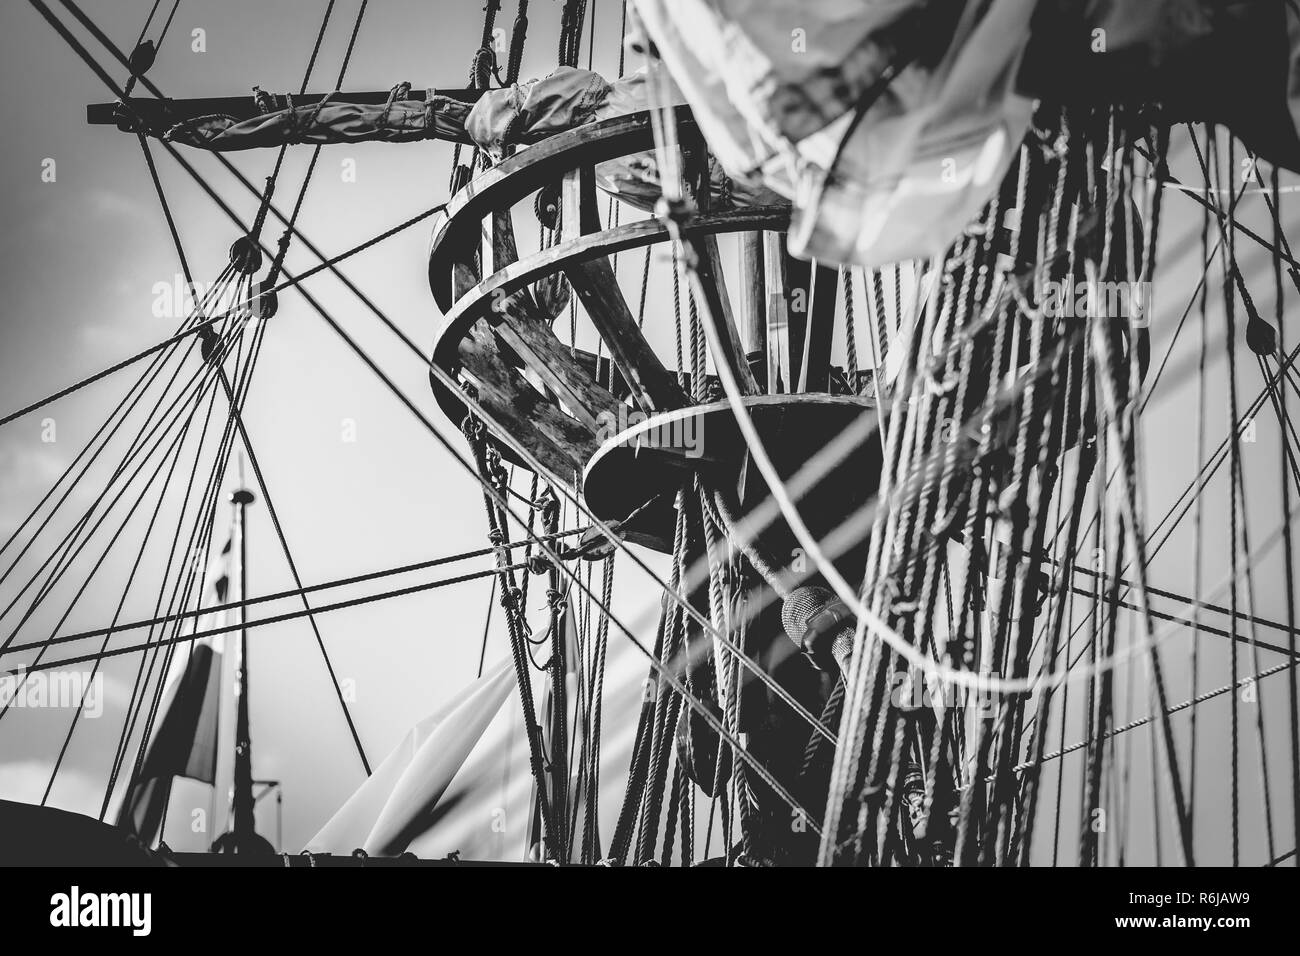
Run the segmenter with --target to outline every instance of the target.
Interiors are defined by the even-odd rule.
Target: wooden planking
[[[451,308],[448,277],[451,262],[463,255],[459,250],[477,239],[480,222],[494,210],[512,206],[543,186],[554,182],[581,162],[591,165],[652,148],[654,144],[648,111],[619,116],[550,136],[481,174],[452,198],[446,213],[435,226],[429,260],[429,282],[439,308],[445,312]],[[674,109],[675,121],[683,132],[696,128],[689,108],[682,106]]]
[[[620,287],[610,257],[604,256],[570,263],[564,271],[573,289],[577,294],[638,407],[648,413],[679,407],[684,403],[684,397],[674,377],[665,368],[637,325]],[[582,166],[565,175],[561,192],[561,240],[571,243],[583,236],[599,233],[601,229],[593,167]]]
[[[749,353],[763,351],[766,334],[766,277],[763,246],[764,236],[763,232],[746,232],[739,235],[740,257],[740,329],[743,345]]]
[[[519,399],[534,417],[554,429],[556,420],[573,420],[589,441],[601,425],[603,413],[612,412],[618,403],[554,335],[546,316],[540,312],[526,286],[507,293],[494,294],[484,322],[471,327],[463,341],[472,341],[471,346],[457,348],[457,363],[465,367],[466,347],[475,361],[474,374],[482,389],[492,394],[497,405],[510,413],[508,398],[512,390],[519,390]],[[504,270],[518,259],[510,211],[502,209],[486,219],[478,252],[482,263]],[[471,258],[452,262],[452,290],[458,302],[478,286],[478,266]],[[564,411],[552,403],[549,411],[542,412],[547,399],[539,394],[524,377],[509,366],[519,360],[537,374],[565,407]],[[456,408],[452,397],[440,394],[445,390],[435,389],[444,407]],[[513,351],[514,355],[501,354],[501,344]],[[434,360],[447,367],[447,362],[435,352]],[[485,329],[496,333],[485,337]],[[517,421],[527,423],[528,415]]]
[[[740,335],[752,370],[757,379],[766,375],[767,300],[763,232],[745,232],[739,236],[740,256]]]
[[[478,390],[478,401],[492,421],[486,423],[495,437],[509,447],[525,449],[572,488],[576,488],[577,476],[600,445],[591,429],[562,411],[536,389],[516,370],[508,366],[501,357],[493,332],[484,321],[476,324],[459,344],[459,364]]]
[[[641,410],[649,413],[663,411],[682,406],[685,398],[674,376],[665,368],[637,325],[619,286],[612,266],[607,257],[587,262],[574,263],[564,271],[606,345],[616,368],[626,384],[633,399]]]
[[[599,428],[602,413],[613,410],[618,403],[609,392],[599,386],[587,369],[577,362],[569,349],[555,335],[548,317],[538,308],[529,290],[525,287],[509,293],[494,294],[487,320],[501,339],[527,367],[541,378],[572,415],[594,432]],[[510,210],[498,210],[486,219],[481,255],[484,271],[497,272],[519,261]]]
[[[598,384],[584,367],[572,355],[568,346],[558,340],[545,317],[520,296],[507,296],[492,308],[488,321],[502,341],[515,351],[528,370],[538,375],[573,415],[594,431],[600,428],[602,413],[613,412],[619,403],[609,392]]]
[[[563,178],[561,186],[560,209],[560,241],[568,241],[584,235],[601,231],[593,166],[585,164],[568,171]]]
[[[454,363],[457,343],[472,324],[489,311],[492,302],[559,270],[564,270],[574,263],[647,246],[667,239],[667,228],[656,220],[641,220],[556,245],[529,256],[485,279],[470,293],[457,300],[445,317],[436,339],[435,354],[443,364]],[[790,210],[783,206],[768,206],[725,211],[697,217],[685,230],[686,237],[695,237],[710,232],[724,233],[757,229],[780,231],[788,227]]]
[[[513,225],[512,215],[509,209],[496,211],[484,219],[480,247],[480,275],[490,275],[519,260]]]
[[[450,286],[453,297],[458,301],[471,292],[474,287],[479,283],[479,277],[477,265],[473,260],[457,261],[452,263],[450,277]]]

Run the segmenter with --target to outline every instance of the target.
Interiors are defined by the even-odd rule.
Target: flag
[[[215,783],[222,674],[223,635],[217,635],[188,642],[188,652],[176,655],[168,677],[158,721],[139,774],[123,802],[117,820],[118,826],[135,834],[144,843],[151,844],[159,835],[175,776],[186,777],[210,784]],[[229,590],[232,537],[210,565],[205,576],[217,604],[225,603]],[[224,625],[225,611],[202,617],[200,630]]]
[[[416,724],[366,781],[308,843],[306,849],[312,852],[348,853],[358,847],[373,855],[399,855],[438,819],[441,798],[488,726],[492,723],[517,681],[512,659],[507,657],[433,714]]]

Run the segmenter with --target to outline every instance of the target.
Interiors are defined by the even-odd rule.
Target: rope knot
[[[470,412],[466,414],[461,424],[461,429],[473,449],[478,450],[483,432],[483,424]]]
[[[920,601],[916,598],[907,598],[909,599],[896,598],[891,604],[891,613],[900,616],[905,616],[914,614],[920,609]]]
[[[253,101],[260,114],[265,114],[273,111],[275,107],[273,95],[263,90],[258,85],[252,88]]]
[[[477,89],[487,89],[493,74],[496,70],[496,63],[495,52],[490,45],[485,45],[476,52],[472,61],[471,76],[473,86]]]
[[[548,533],[553,533],[557,530],[560,511],[560,503],[553,489],[548,485],[532,503],[532,507],[540,514],[543,525]]]
[[[403,81],[391,88],[383,110],[378,122],[379,126],[386,127],[389,121],[390,115],[395,103],[399,100],[410,99],[411,85],[408,81]]]

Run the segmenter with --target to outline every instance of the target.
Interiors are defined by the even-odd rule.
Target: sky
[[[2,209],[20,227],[2,238],[8,296],[0,326],[0,408],[14,409],[171,335],[176,319],[154,315],[159,283],[174,286],[179,267],[135,136],[85,123],[85,105],[114,98],[28,4],[6,4],[0,12],[0,69],[8,81],[40,95],[3,106]],[[486,519],[478,487],[301,299],[286,295],[268,333],[246,406],[245,421],[304,583],[318,582],[485,547]],[[372,763],[477,674],[490,589],[487,579],[319,617],[335,671],[354,688],[353,716]],[[284,781],[284,845],[299,848],[364,778],[309,626],[299,620],[252,632],[250,653],[255,776]],[[297,90],[325,4],[293,0],[223,2],[183,0],[149,77],[172,97]],[[447,198],[449,144],[365,145],[324,151],[298,225],[321,249],[338,253]],[[405,79],[415,86],[463,86],[482,30],[482,5],[471,0],[372,0],[343,86],[360,90],[386,89]],[[122,396],[130,379],[118,374],[0,432],[0,531],[7,537]],[[345,271],[416,343],[431,344],[440,318],[427,286],[428,222],[350,260]],[[81,722],[50,797],[52,805],[97,812],[134,665],[106,663],[107,719]],[[318,276],[309,288],[462,452],[465,442],[431,399],[426,369],[331,277]],[[0,797],[39,801],[69,715],[16,711],[0,723]],[[224,266],[235,229],[178,167],[157,150],[160,174],[198,282],[211,281]],[[249,514],[250,594],[294,586],[261,504]],[[152,2],[87,2],[82,7],[124,50],[131,48]],[[540,3],[532,16],[524,76],[554,68],[559,9]],[[331,84],[359,4],[340,0],[322,50],[314,89]],[[595,68],[616,73],[620,4],[597,2]],[[186,155],[247,221],[257,204],[207,156],[192,151]],[[100,626],[111,611],[112,587],[87,591],[66,626]],[[273,151],[230,156],[254,183],[270,173]],[[310,149],[288,154],[281,203],[295,195]],[[130,559],[113,552],[102,575],[120,591]],[[137,587],[124,618],[147,617],[153,595]],[[615,601],[646,609],[631,570]],[[487,654],[489,664],[506,651],[499,607]],[[312,255],[295,247],[286,260],[291,272],[316,264]],[[448,571],[455,574],[489,567],[481,558]],[[54,160],[55,182],[41,181],[46,159]],[[54,442],[41,440],[47,418],[55,424]],[[195,51],[194,30],[204,30],[205,51]],[[510,4],[499,20],[509,30],[515,14]],[[268,805],[259,821],[274,834]]]
[[[85,105],[113,98],[27,3],[0,8],[0,73],[10,94],[0,101],[0,204],[8,227],[0,241],[0,269],[6,293],[0,317],[0,412],[15,409],[165,338],[176,319],[156,315],[157,285],[175,282],[179,268],[135,137],[85,122]],[[298,297],[286,292],[270,325],[244,417],[304,582],[318,582],[483,547],[487,530],[478,488]],[[476,675],[490,586],[485,580],[320,616],[321,630],[336,670],[356,690],[352,713],[372,763]],[[284,783],[284,846],[298,849],[364,779],[308,625],[297,621],[260,629],[251,638],[254,775]],[[324,4],[293,0],[183,0],[150,77],[173,98],[298,89]],[[447,198],[450,146],[426,143],[326,148],[299,225],[326,253],[338,253]],[[344,88],[463,86],[481,30],[483,9],[477,0],[371,0]],[[119,374],[0,429],[0,533],[7,537],[90,436],[130,381]],[[1196,312],[1192,312],[1142,424],[1146,514],[1161,516],[1195,472]],[[425,280],[429,227],[425,223],[357,256],[344,269],[415,342],[430,343],[441,320]],[[105,664],[106,716],[78,728],[49,798],[54,806],[97,812],[133,665],[118,659]],[[1165,354],[1200,272],[1200,213],[1190,199],[1172,192],[1166,201],[1152,335],[1156,360]],[[0,719],[0,799],[40,800],[68,714],[26,711]],[[413,400],[463,449],[430,396],[425,370],[339,283],[322,274],[308,286]],[[198,280],[213,279],[225,264],[234,228],[182,172],[157,150],[160,174]],[[1261,415],[1254,441],[1243,446],[1248,526],[1256,546],[1280,525],[1278,424]],[[250,513],[250,591],[264,593],[293,586],[264,508]],[[1227,575],[1229,503],[1221,475],[1206,494],[1204,592],[1208,598]],[[1213,448],[1228,422],[1221,309],[1211,303],[1206,428]],[[134,557],[127,548],[105,563],[104,583],[76,602],[64,630],[102,625]],[[651,640],[658,599],[644,575],[622,562],[614,607]],[[83,7],[123,49],[133,43],[153,0],[87,0]],[[559,3],[534,4],[522,76],[541,75],[555,66]],[[1205,846],[1223,849],[1223,751],[1208,747],[1201,764]],[[1152,583],[1187,594],[1193,588],[1193,537],[1185,528],[1152,561]],[[1253,596],[1258,614],[1285,618],[1280,551],[1275,548],[1258,563]],[[616,73],[620,3],[595,0],[595,70]],[[320,55],[319,77],[337,72],[357,3],[341,0]],[[1263,315],[1273,310],[1269,257],[1243,242],[1242,269]],[[1190,696],[1190,637],[1178,629],[1166,642],[1172,700]],[[189,151],[188,157],[245,219],[256,205],[209,157]],[[649,339],[662,350],[671,348],[670,306],[664,282],[654,282],[649,299]],[[1228,671],[1223,645],[1203,637],[1203,689]],[[229,157],[255,183],[268,175],[274,154],[258,151]],[[1269,234],[1261,199],[1253,193],[1243,201],[1243,220]],[[1261,386],[1252,361],[1243,357],[1239,392],[1245,404]],[[310,150],[294,149],[283,174],[293,194]],[[125,618],[147,617],[152,596],[145,587],[129,595]],[[1243,802],[1259,808],[1261,792],[1248,754]],[[1202,709],[1214,740],[1221,740],[1226,704]],[[1195,180],[1193,156],[1181,147],[1170,165],[1187,180]],[[498,609],[489,637],[488,661],[505,653]],[[1284,733],[1267,741],[1272,766],[1284,767]],[[296,246],[287,257],[291,271],[316,264]],[[628,256],[619,272],[630,289],[641,264]],[[1286,806],[1285,774],[1275,775],[1274,802]],[[1276,837],[1283,850],[1295,844],[1286,819]],[[1296,235],[1295,203],[1283,205],[1289,235]],[[263,832],[275,832],[269,805],[258,816]],[[1270,727],[1279,727],[1276,695],[1267,703]],[[28,638],[56,623],[38,616]],[[497,23],[510,27],[514,6],[508,2]],[[1152,808],[1134,807],[1134,826]],[[1132,735],[1139,755],[1150,740]],[[1144,713],[1141,693],[1130,714]]]

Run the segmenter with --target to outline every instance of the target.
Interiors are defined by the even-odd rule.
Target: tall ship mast
[[[416,84],[355,64],[404,21],[377,4],[330,2],[292,24],[309,53],[289,90],[194,89],[168,56],[188,39],[187,3],[156,3],[134,40],[73,0],[28,0],[46,34],[103,88],[79,134],[134,150],[187,294],[174,330],[89,376],[13,403],[0,429],[27,427],[104,379],[122,395],[58,478],[31,495],[0,546],[0,656],[6,659],[0,762],[16,728],[52,715],[20,704],[72,668],[91,683],[56,728],[44,791],[0,803],[0,816],[71,834],[64,816],[41,817],[101,673],[120,681],[112,738],[77,767],[104,776],[78,812],[119,860],[209,865],[442,865],[473,863],[682,867],[1293,866],[1300,823],[1300,705],[1292,518],[1300,500],[1300,441],[1289,410],[1300,398],[1287,312],[1300,287],[1289,201],[1300,168],[1299,13],[1293,4],[902,0],[892,3],[664,0],[460,4],[444,23],[466,42],[466,63],[430,62]],[[302,502],[313,489],[276,486],[291,463],[324,475],[358,443],[393,439],[390,418],[435,449],[439,520],[456,529],[473,508],[477,544],[453,551],[425,532],[417,558],[364,568],[342,540],[329,561],[296,544],[324,521]],[[292,400],[259,404],[266,358],[309,319],[383,406],[384,427],[349,416],[308,466],[291,460]],[[441,163],[371,234],[312,215],[327,170],[346,187],[367,144]],[[419,597],[405,621],[476,667],[415,677],[383,644],[395,619],[378,615]],[[297,710],[308,677],[276,666],[275,636],[298,626],[323,712],[298,739],[278,740],[266,713]],[[382,268],[420,281],[418,298],[365,287],[352,270],[416,232],[430,237],[421,261],[393,254]],[[358,694],[340,620],[388,674],[381,693]],[[281,780],[297,840],[268,839]],[[346,497],[339,517],[395,492],[376,468],[373,489]],[[400,690],[417,694],[415,724],[386,722]],[[186,231],[201,205],[223,254]],[[293,779],[282,768],[294,747],[311,753],[312,773]],[[463,595],[474,586],[489,602],[464,629]],[[393,542],[415,535],[416,518],[373,532]]]

